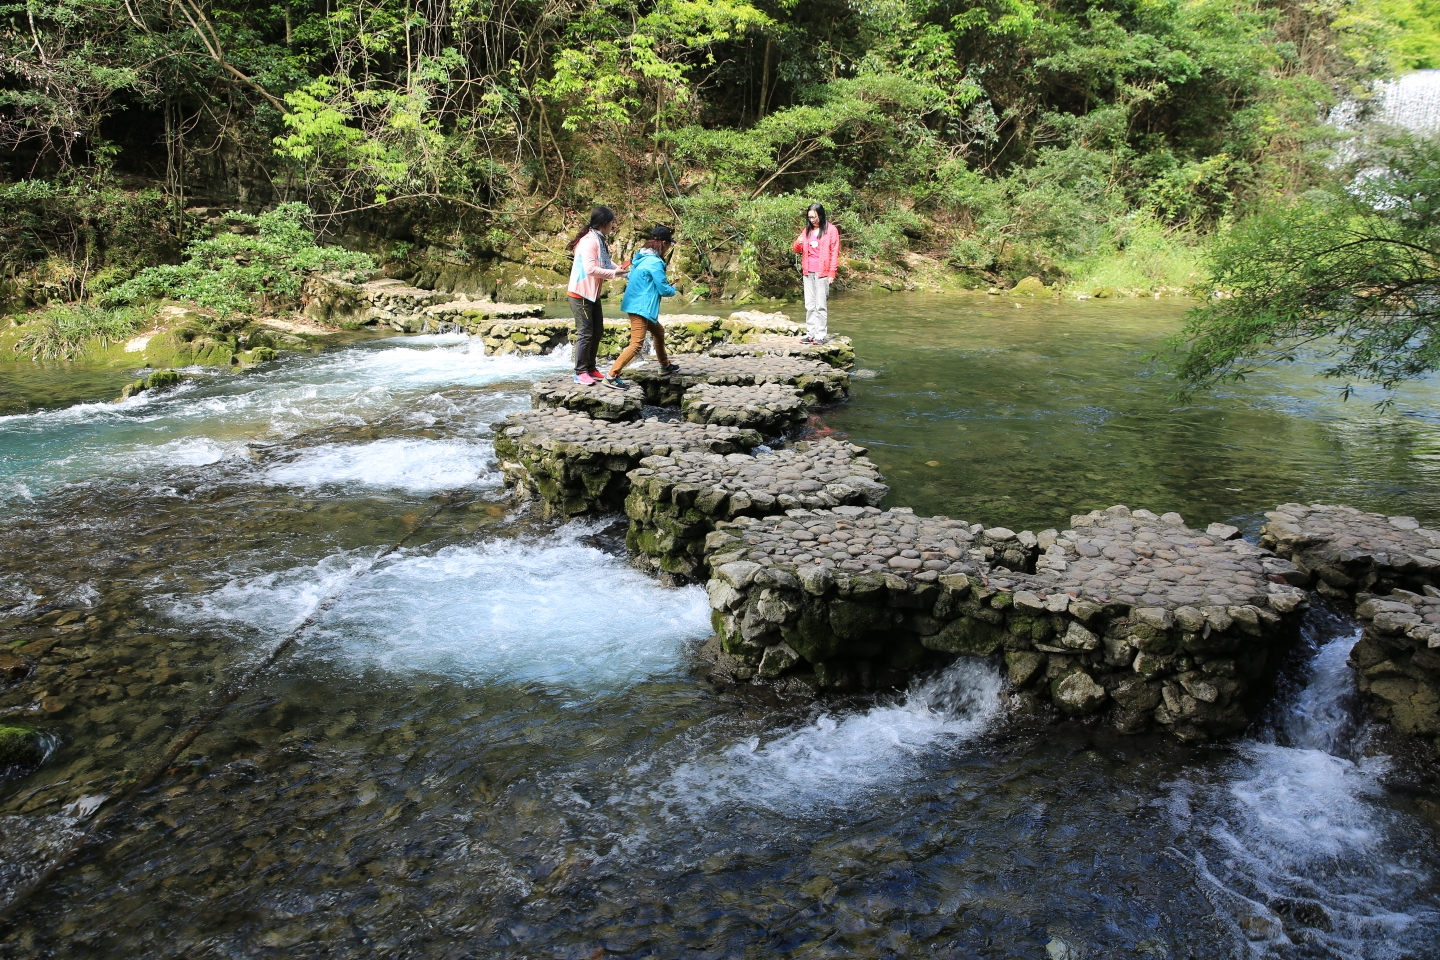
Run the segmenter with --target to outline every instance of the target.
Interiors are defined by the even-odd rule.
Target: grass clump
[[[291,202],[259,216],[230,212],[215,236],[194,241],[185,248],[183,263],[146,268],[133,278],[107,291],[102,298],[103,305],[118,306],[165,298],[191,302],[213,309],[223,317],[247,313],[265,313],[297,305],[305,277],[312,272],[338,273],[349,279],[360,279],[374,269],[374,260],[366,254],[318,244],[310,222],[312,213],[305,204]]]
[[[14,348],[17,353],[28,354],[35,360],[72,360],[78,358],[90,342],[98,342],[103,348],[130,338],[154,316],[157,308],[153,305],[112,309],[81,304],[54,307],[31,316],[26,321]]]
[[[1168,227],[1151,215],[1140,213],[1113,223],[1091,253],[1065,262],[1062,269],[1068,278],[1063,286],[1067,294],[1098,297],[1143,295],[1153,293],[1184,293],[1204,277],[1203,260],[1206,246],[1191,232]]]

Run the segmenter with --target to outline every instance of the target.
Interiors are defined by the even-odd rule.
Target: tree
[[[1440,140],[1436,139],[1399,138],[1383,142],[1350,164],[1350,175],[1330,186],[1264,211],[1233,229],[1216,247],[1210,263],[1212,299],[1192,312],[1174,346],[1183,352],[1175,368],[1187,391],[1238,378],[1262,365],[1293,360],[1302,349],[1315,349],[1334,360],[1326,375],[1372,383],[1387,389],[1440,368]]]

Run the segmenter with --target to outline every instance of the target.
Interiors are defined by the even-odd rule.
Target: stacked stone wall
[[[742,516],[762,517],[801,507],[820,508],[860,504],[879,505],[888,490],[863,448],[831,439],[798,442],[782,450],[757,455],[685,453],[645,458],[629,475],[631,487],[624,506],[631,521],[626,544],[655,568],[684,579],[703,579],[708,573],[705,555],[706,538],[718,522]]]
[[[796,673],[823,690],[898,682],[918,667],[947,657],[1003,655],[1011,683],[1037,704],[1049,703],[1069,717],[1099,714],[1122,731],[1137,732],[1157,725],[1187,740],[1236,734],[1249,723],[1248,699],[1293,635],[1294,613],[1306,604],[1302,590],[1268,580],[1260,550],[1243,541],[1221,541],[1145,512],[1118,507],[1105,514],[1072,518],[1073,531],[1015,534],[997,529],[993,535],[957,519],[916,517],[909,511],[843,507],[830,510],[790,510],[785,516],[720,524],[706,542],[715,629],[738,675],[772,679]],[[998,567],[996,550],[1013,541],[1046,549],[1032,573]],[[1158,557],[1165,567],[1185,567],[1170,587],[1136,571]],[[1103,572],[1081,562],[1101,557],[1116,570]],[[1021,568],[1028,565],[1018,550],[1014,559],[998,556]]]
[[[731,427],[662,421],[655,418],[633,421],[598,420],[582,413],[558,409],[520,412],[494,425],[496,454],[507,483],[523,498],[536,500],[543,514],[563,516],[622,509],[629,486],[628,474],[647,456],[697,451],[726,454],[752,449],[763,441],[758,433]]]
[[[1359,594],[1356,612],[1364,627],[1360,640],[1351,651],[1350,663],[1357,673],[1359,689],[1376,716],[1400,732],[1430,739],[1440,751],[1440,590],[1427,586],[1424,594],[1397,589],[1385,596]]]

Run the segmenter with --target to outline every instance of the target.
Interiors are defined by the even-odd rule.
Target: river
[[[39,770],[0,781],[0,904],[25,896],[0,938],[4,956],[406,956],[425,957],[772,956],[1425,958],[1440,940],[1440,803],[1432,773],[1359,715],[1346,655],[1358,632],[1349,617],[1316,604],[1264,720],[1237,743],[1195,747],[1083,725],[1038,727],[1007,720],[999,667],[967,660],[898,694],[800,703],[716,692],[697,667],[693,645],[710,631],[703,589],[664,587],[625,563],[622,528],[607,519],[542,523],[507,501],[494,468],[489,424],[528,404],[528,383],[566,369],[566,358],[488,358],[465,337],[370,337],[240,375],[204,375],[172,393],[108,403],[127,376],[6,366],[0,405],[0,649],[51,646],[36,677],[0,690],[0,719],[45,729],[55,752]],[[893,486],[889,503],[1016,527],[1062,526],[1071,511],[1121,503],[1256,529],[1260,512],[1286,500],[1327,500],[1440,520],[1440,394],[1430,382],[1405,389],[1385,412],[1364,392],[1344,403],[1307,361],[1181,404],[1147,360],[1177,328],[1183,305],[1168,301],[1061,303],[902,294],[836,298],[832,326],[855,339],[860,374],[850,403],[820,413],[814,425],[865,443]]]

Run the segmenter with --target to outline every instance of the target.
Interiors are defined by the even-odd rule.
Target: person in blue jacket
[[[637,356],[643,345],[645,334],[651,334],[661,373],[668,375],[678,371],[680,366],[670,362],[666,349],[663,328],[658,320],[661,298],[675,295],[677,290],[667,282],[665,257],[674,244],[673,230],[666,226],[655,226],[650,233],[650,239],[635,255],[629,265],[630,271],[621,306],[622,311],[629,315],[631,323],[631,340],[614,362],[604,381],[608,386],[623,388],[628,385],[618,375]]]

